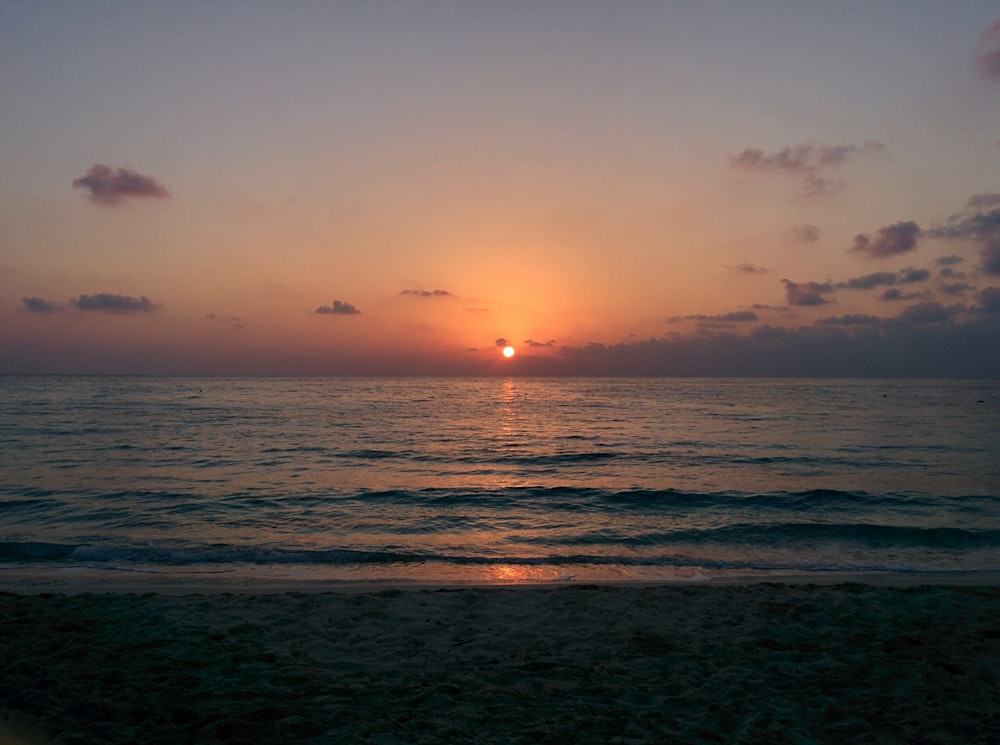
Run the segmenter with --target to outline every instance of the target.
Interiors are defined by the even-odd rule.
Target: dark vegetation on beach
[[[858,585],[827,587],[761,585],[740,587],[574,588],[540,590],[387,591],[375,594],[197,595],[0,595],[0,707],[18,713],[67,745],[107,743],[511,742],[1000,743],[1000,588],[880,588]]]

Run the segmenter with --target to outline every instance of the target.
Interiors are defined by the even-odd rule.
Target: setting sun
[[[507,358],[511,358],[515,355],[516,351],[513,346],[507,346],[503,347],[502,352],[503,356]]]

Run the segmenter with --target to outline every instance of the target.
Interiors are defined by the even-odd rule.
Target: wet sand
[[[1000,743],[1000,588],[989,586],[909,586],[774,584],[705,585],[431,589],[415,588],[360,592],[0,594],[0,714],[39,728],[57,743],[487,743],[668,742],[697,743]]]

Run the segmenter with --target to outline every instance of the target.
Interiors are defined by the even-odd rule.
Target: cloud
[[[830,318],[819,324],[794,328],[764,326],[748,334],[726,332],[693,336],[676,335],[610,345],[561,346],[556,355],[525,358],[524,375],[617,375],[785,377],[887,377],[979,378],[994,377],[1000,366],[1000,316],[980,313],[961,323],[948,309],[931,314],[923,310],[925,320],[933,315],[947,320],[919,323],[914,321],[922,311],[910,311],[910,322],[859,315]]]
[[[131,313],[150,312],[157,310],[160,306],[145,296],[136,297],[107,293],[98,293],[93,295],[84,294],[72,299],[70,305],[81,311],[89,311],[127,314]]]
[[[820,231],[818,227],[808,224],[801,224],[793,226],[793,234],[796,240],[803,243],[810,243],[818,241],[820,237]]]
[[[917,292],[905,293],[897,288],[891,288],[886,290],[879,296],[879,300],[886,302],[890,302],[910,300],[916,299],[927,296],[928,292]]]
[[[46,300],[38,297],[24,297],[21,301],[25,310],[32,313],[45,314],[52,314],[64,312],[66,309],[64,305]]]
[[[935,259],[935,263],[944,267],[949,267],[965,261],[964,257],[956,255],[951,255],[949,256],[943,256]]]
[[[906,268],[901,270],[898,274],[899,281],[904,284],[908,284],[925,281],[930,278],[930,271],[925,269]]]
[[[878,272],[850,279],[845,282],[838,283],[837,287],[841,288],[865,290],[884,285],[894,285],[897,280],[897,275],[892,272]]]
[[[508,340],[502,337],[496,339],[494,343],[495,347],[499,348],[508,346],[510,344]]]
[[[996,21],[987,28],[980,38],[976,46],[976,65],[981,75],[990,80],[1000,81],[1000,21]]]
[[[725,268],[732,271],[745,274],[761,274],[768,273],[769,269],[747,262],[736,265],[724,265]]]
[[[1000,206],[1000,194],[996,193],[981,193],[972,196],[967,201],[967,208],[975,210],[980,210],[986,207]]]
[[[996,287],[987,287],[979,291],[975,297],[979,305],[978,311],[993,315],[1000,315],[1000,288]]]
[[[828,325],[852,326],[867,325],[872,325],[881,323],[881,318],[866,314],[847,314],[839,317],[828,317],[819,319],[818,323]]]
[[[234,327],[240,329],[244,328],[240,317],[236,316],[218,316],[215,312],[211,312],[205,315],[206,320],[214,321],[218,320],[226,322],[230,324]]]
[[[708,315],[700,314],[684,316],[676,316],[669,319],[671,322],[695,320],[700,321],[728,323],[740,323],[758,320],[758,314],[751,310],[746,310],[742,311],[735,311],[717,315]]]
[[[444,297],[452,296],[452,293],[446,290],[440,289],[430,290],[420,290],[409,289],[401,291],[400,295],[423,298]]]
[[[832,282],[821,283],[813,282],[797,283],[787,279],[781,279],[782,283],[785,285],[786,299],[790,305],[809,306],[824,304],[832,301],[823,297],[824,294],[832,293],[834,289]]]
[[[916,324],[941,323],[951,320],[957,313],[967,310],[964,306],[958,305],[947,307],[935,302],[924,302],[907,307],[899,314],[898,319],[905,322]]]
[[[963,282],[955,282],[953,283],[941,283],[940,288],[941,292],[948,295],[960,296],[975,288],[971,285]]]
[[[352,304],[334,299],[330,305],[321,306],[316,308],[315,313],[323,315],[357,315],[362,312]]]
[[[984,211],[980,208],[995,205],[994,197],[1000,198],[1000,195],[988,194],[979,194],[969,199],[967,212],[950,217],[946,224],[926,231],[928,236],[935,238],[959,240],[970,239],[980,244],[981,267],[986,274],[995,276],[1000,275],[1000,206]]]
[[[556,341],[553,339],[551,339],[546,342],[542,342],[531,339],[526,339],[522,344],[529,347],[556,347]]]
[[[126,166],[115,169],[102,164],[96,164],[87,171],[85,176],[72,180],[73,187],[85,190],[89,199],[96,203],[109,206],[115,205],[127,198],[170,198],[168,189],[151,176],[141,174]]]
[[[868,153],[881,153],[886,151],[885,145],[878,142],[869,142],[862,146],[852,145],[821,145],[809,143],[785,146],[776,151],[769,153],[757,148],[747,148],[737,155],[728,157],[731,168],[767,173],[776,173],[796,176],[802,179],[802,196],[817,196],[834,193],[842,188],[844,184],[827,176],[825,170],[839,166],[860,155]]]
[[[856,235],[852,244],[851,250],[857,252],[864,253],[874,258],[883,258],[908,252],[914,250],[921,235],[921,230],[915,221],[905,221],[881,228],[874,235],[860,234]]]

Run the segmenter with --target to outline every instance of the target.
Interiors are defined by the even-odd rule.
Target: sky
[[[0,374],[379,375],[627,375],[999,377],[1000,373],[1000,5],[987,1],[699,2],[392,2],[0,2]]]

